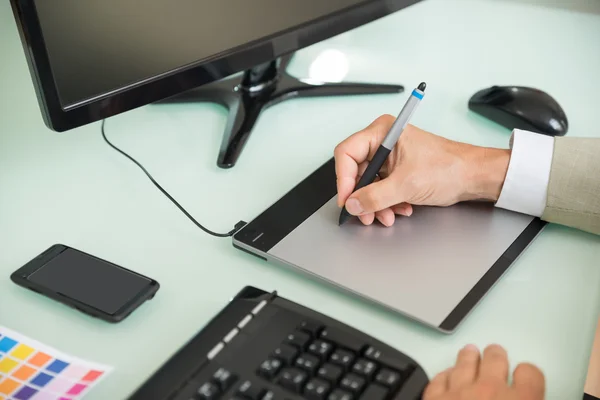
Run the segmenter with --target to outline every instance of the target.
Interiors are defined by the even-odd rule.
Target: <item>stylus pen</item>
[[[396,144],[413,114],[423,98],[426,86],[426,82],[421,82],[418,87],[414,89],[400,113],[370,162],[354,190],[355,192],[365,186],[372,183],[385,162],[389,154]],[[339,219],[340,226],[349,220],[352,216],[344,207],[341,212]]]

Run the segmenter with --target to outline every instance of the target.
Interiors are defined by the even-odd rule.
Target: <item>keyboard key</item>
[[[286,344],[281,344],[273,353],[274,356],[282,361],[287,365],[291,365],[294,360],[299,353],[296,348]]]
[[[401,376],[398,372],[385,368],[383,368],[377,375],[375,379],[377,382],[391,388],[393,388],[399,384],[401,380]]]
[[[340,389],[335,389],[327,398],[327,400],[353,400],[354,396],[350,393]]]
[[[313,321],[306,320],[301,323],[298,327],[298,329],[310,334],[313,337],[317,337],[320,332],[323,328],[323,325]]]
[[[307,371],[312,375],[313,375],[318,367],[320,362],[319,358],[312,354],[304,353],[297,358],[295,364],[298,367],[303,369]]]
[[[274,400],[276,399],[275,394],[271,391],[267,391],[261,399],[262,400]]]
[[[321,379],[313,378],[305,386],[303,394],[306,399],[311,400],[324,400],[328,392],[330,391],[331,385],[327,382]]]
[[[246,399],[251,400],[260,400],[264,393],[265,393],[265,389],[259,385],[248,380],[244,381],[238,389],[237,394],[240,395]]]
[[[310,336],[306,333],[304,332],[296,331],[296,332],[289,334],[287,338],[287,342],[292,345],[297,347],[303,350],[305,349],[307,344],[310,340]]]
[[[352,368],[352,371],[358,374],[366,377],[369,379],[371,378],[378,366],[372,361],[361,358],[356,361]]]
[[[260,366],[258,370],[258,374],[268,379],[272,379],[277,373],[282,366],[282,362],[278,359],[271,358],[264,361]]]
[[[262,300],[260,303],[255,306],[251,312],[253,315],[257,315],[261,310],[263,308],[267,305],[267,300]]]
[[[216,384],[210,382],[206,382],[199,388],[197,393],[200,400],[210,400],[217,399],[220,394],[220,390]]]
[[[312,353],[317,355],[323,359],[327,359],[333,350],[333,346],[331,343],[321,340],[314,340],[309,346],[308,350]]]
[[[237,377],[229,371],[223,368],[219,368],[213,376],[213,380],[219,387],[222,392],[226,392],[233,384],[237,379]]]
[[[370,359],[381,363],[400,371],[406,371],[411,368],[411,364],[407,361],[398,358],[393,354],[389,354],[385,352],[371,346],[367,348],[364,354],[365,357]]]
[[[335,328],[327,327],[321,334],[321,338],[325,339],[338,345],[346,348],[355,352],[360,352],[364,346],[364,344],[362,340],[351,335],[344,331]]]
[[[340,383],[340,388],[356,393],[360,392],[363,388],[365,384],[365,379],[355,374],[351,373],[345,376]]]
[[[337,349],[330,357],[330,361],[343,367],[346,369],[349,369],[355,357],[354,354],[346,350],[341,349]]]
[[[225,346],[222,342],[218,342],[207,354],[206,357],[210,360],[214,359],[223,349]]]
[[[338,366],[331,364],[325,364],[317,371],[317,375],[322,378],[334,384],[336,384],[341,376],[343,372],[342,368]]]
[[[385,400],[388,394],[388,390],[384,387],[377,384],[370,384],[364,392],[359,399],[362,400]]]
[[[280,374],[278,379],[278,383],[282,386],[294,392],[299,393],[302,386],[304,384],[308,377],[307,373],[299,369],[295,368],[284,368]]]

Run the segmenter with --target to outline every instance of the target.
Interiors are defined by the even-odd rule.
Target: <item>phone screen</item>
[[[49,289],[66,297],[73,299],[111,315],[115,314],[126,304],[152,283],[150,279],[73,249],[68,248],[29,275],[28,280],[38,285]]]

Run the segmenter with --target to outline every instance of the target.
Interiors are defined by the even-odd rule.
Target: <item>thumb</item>
[[[346,203],[346,210],[353,215],[361,215],[380,211],[400,203],[404,201],[399,190],[399,185],[392,179],[388,177],[368,185],[358,190],[350,196]]]

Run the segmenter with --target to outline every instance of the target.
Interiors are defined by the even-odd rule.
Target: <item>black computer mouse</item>
[[[566,134],[568,129],[568,121],[565,113],[557,101],[548,94],[538,89],[528,87],[512,86],[493,86],[476,92],[470,99],[468,105],[469,109],[511,130],[516,129],[521,129],[535,132],[551,136],[562,136]]]

